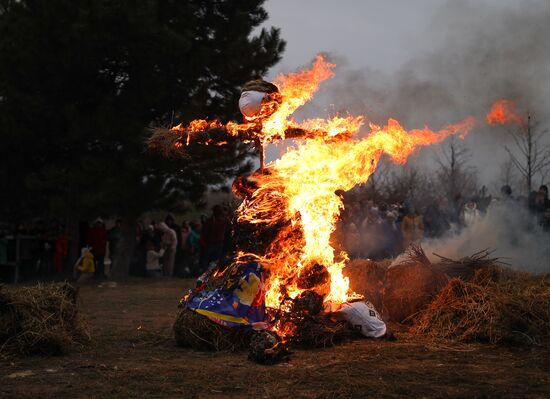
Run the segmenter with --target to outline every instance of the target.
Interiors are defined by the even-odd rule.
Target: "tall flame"
[[[337,252],[331,243],[331,237],[344,204],[337,191],[346,191],[359,184],[366,182],[375,170],[382,155],[387,154],[394,162],[402,164],[419,147],[437,143],[454,134],[465,135],[473,127],[474,119],[470,117],[455,125],[449,125],[438,131],[433,131],[427,128],[406,131],[397,120],[391,119],[382,127],[369,123],[370,132],[362,139],[354,137],[364,123],[363,116],[336,116],[330,119],[310,119],[298,123],[290,118],[294,111],[310,100],[323,81],[333,76],[333,65],[318,55],[311,69],[277,77],[275,82],[281,91],[266,100],[259,115],[248,119],[249,124],[223,123],[216,121],[193,120],[187,127],[179,126],[173,129],[191,133],[210,128],[224,127],[230,134],[236,136],[253,126],[257,127],[257,136],[253,139],[265,144],[285,138],[285,132],[294,127],[308,131],[307,138],[289,149],[282,157],[268,166],[268,173],[255,175],[257,187],[243,202],[237,212],[237,221],[271,227],[279,233],[262,254],[238,254],[237,259],[253,255],[262,262],[268,272],[266,278],[266,306],[279,307],[286,296],[294,297],[304,290],[298,281],[302,272],[319,264],[328,270],[331,282],[323,293],[327,301],[342,303],[355,294],[349,291],[349,280],[341,273],[348,258],[345,252]]]
[[[287,207],[287,217],[296,222],[301,222],[305,242],[302,248],[290,248],[302,244],[291,239],[284,243],[288,248],[287,253],[300,251],[301,255],[295,267],[299,269],[309,264],[320,264],[326,266],[331,276],[330,293],[326,299],[338,303],[346,301],[350,295],[348,279],[343,276],[342,270],[348,257],[343,254],[338,254],[342,260],[335,262],[335,249],[331,246],[330,238],[343,205],[342,198],[335,193],[340,190],[346,191],[359,184],[366,182],[376,168],[382,154],[386,153],[397,163],[405,163],[408,157],[420,146],[426,146],[439,142],[452,134],[469,132],[475,119],[469,118],[458,124],[448,126],[437,132],[427,129],[418,129],[407,132],[396,120],[390,119],[385,127],[370,125],[370,134],[363,139],[344,140],[328,143],[322,140],[308,140],[289,151],[272,164],[274,173],[260,178],[261,186],[283,184]],[[272,264],[271,269],[272,280],[268,282],[267,306],[277,306],[280,299],[280,282],[285,279],[290,265]],[[267,258],[271,257],[280,259],[279,254],[266,254]],[[296,286],[290,290],[296,294],[301,291]],[[296,260],[286,258],[282,262],[291,261]],[[281,212],[278,208],[271,212]]]

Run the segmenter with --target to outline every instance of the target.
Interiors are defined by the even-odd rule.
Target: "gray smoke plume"
[[[410,129],[428,125],[435,129],[450,123],[455,123],[470,115],[477,117],[479,122],[464,142],[472,151],[472,160],[481,172],[480,181],[488,186],[497,178],[501,165],[508,157],[502,145],[512,142],[508,131],[514,127],[486,126],[484,118],[494,100],[502,98],[516,99],[520,111],[529,110],[543,126],[550,126],[550,1],[532,0],[506,6],[476,1],[447,1],[436,11],[434,19],[428,28],[431,35],[438,38],[434,49],[416,56],[395,73],[388,74],[368,69],[353,70],[346,66],[346,60],[335,54],[331,59],[337,64],[336,77],[324,83],[313,101],[298,112],[298,116],[324,115],[327,111],[365,115],[370,120],[382,125],[390,117],[397,119]],[[433,151],[423,150],[420,155],[426,158],[433,157]],[[385,46],[381,37],[380,46]]]
[[[515,202],[496,202],[488,210],[487,214],[482,216],[476,221],[459,232],[450,232],[443,238],[424,240],[421,245],[432,262],[438,260],[437,254],[448,258],[459,259],[485,249],[494,250],[492,256],[499,257],[504,262],[517,269],[539,273],[545,273],[550,272],[550,247],[547,243],[550,237],[537,224],[535,219],[522,205]]]

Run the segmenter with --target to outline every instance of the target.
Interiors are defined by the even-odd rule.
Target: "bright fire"
[[[343,269],[348,259],[347,254],[334,248],[330,240],[343,205],[343,199],[336,193],[340,190],[346,191],[359,184],[364,183],[375,170],[382,155],[386,154],[397,163],[403,164],[418,147],[434,144],[453,134],[465,135],[473,125],[475,119],[469,118],[455,125],[449,125],[436,132],[426,128],[407,132],[397,120],[390,119],[384,127],[369,124],[370,131],[363,139],[354,137],[365,121],[362,116],[334,117],[330,119],[311,119],[298,123],[290,118],[294,111],[311,99],[321,82],[333,76],[333,66],[321,56],[317,56],[312,68],[276,78],[275,83],[280,91],[264,104],[259,116],[249,119],[248,124],[229,123],[224,125],[231,134],[237,136],[252,126],[257,128],[257,138],[263,145],[283,138],[288,128],[300,128],[312,133],[289,150],[278,160],[268,165],[265,174],[257,173],[254,177],[258,188],[242,203],[237,212],[238,220],[260,226],[282,226],[264,254],[239,254],[238,258],[252,255],[261,261],[267,270],[266,283],[266,306],[278,308],[286,296],[293,298],[305,289],[300,286],[300,275],[316,265],[325,266],[330,276],[330,281],[322,289],[326,301],[341,303],[356,295],[349,290],[349,281],[343,274]],[[222,126],[221,122],[198,120],[185,127],[177,126],[174,130],[192,132],[211,127]]]
[[[305,140],[268,166],[271,173],[258,177],[259,189],[254,193],[250,202],[242,203],[240,216],[241,220],[269,223],[269,216],[275,224],[284,212],[292,225],[300,224],[303,232],[303,241],[292,237],[279,236],[277,245],[260,257],[270,271],[267,281],[266,306],[278,307],[285,294],[293,298],[302,291],[296,284],[296,279],[304,267],[316,264],[324,265],[330,273],[330,290],[325,299],[340,304],[354,294],[349,291],[349,280],[341,273],[348,258],[345,253],[337,253],[331,244],[330,239],[343,206],[342,198],[335,193],[339,190],[346,191],[359,184],[366,182],[375,169],[382,154],[388,154],[396,163],[404,163],[417,147],[434,144],[452,134],[468,132],[475,121],[471,117],[458,124],[448,126],[436,133],[426,128],[407,132],[396,120],[390,119],[384,128],[370,124],[370,133],[363,139],[357,139],[349,136],[358,132],[363,122],[363,117],[355,117],[307,120],[299,124],[287,119],[298,107],[310,99],[322,80],[332,76],[332,65],[317,56],[312,69],[281,77],[275,82],[281,89],[283,104],[263,125],[265,138],[281,136],[289,125],[315,131],[329,132],[328,137],[346,132],[350,133],[328,143],[325,138]],[[270,201],[274,196],[284,199],[285,209],[281,209],[281,201]]]
[[[513,100],[502,99],[495,102],[492,106],[489,112],[486,117],[487,123],[492,125],[497,124],[503,125],[508,124],[515,124],[519,126],[523,125],[525,121],[523,116],[517,112],[516,104]]]

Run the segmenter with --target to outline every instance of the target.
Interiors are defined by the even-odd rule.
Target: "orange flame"
[[[359,184],[366,182],[375,170],[382,155],[387,153],[394,162],[402,164],[418,147],[430,145],[441,141],[450,135],[458,134],[462,137],[469,132],[475,122],[473,118],[468,118],[457,124],[447,126],[436,132],[428,128],[406,131],[397,120],[391,119],[382,127],[370,124],[370,133],[361,139],[354,137],[365,121],[362,116],[334,117],[330,119],[311,119],[298,123],[290,118],[294,111],[311,99],[321,82],[333,76],[333,66],[321,56],[317,56],[312,68],[277,78],[276,83],[281,91],[274,97],[269,97],[260,114],[249,119],[249,124],[230,123],[223,125],[218,121],[197,120],[186,126],[178,126],[174,129],[189,132],[197,132],[207,128],[224,126],[231,134],[238,136],[240,131],[250,128],[251,124],[258,127],[257,139],[264,144],[284,138],[286,129],[299,128],[309,131],[307,138],[290,149],[278,160],[268,165],[269,173],[255,176],[257,189],[243,201],[237,212],[238,221],[261,225],[278,227],[278,235],[263,254],[238,254],[236,260],[254,257],[267,269],[266,284],[266,306],[280,307],[285,297],[294,298],[304,290],[299,283],[300,274],[310,266],[321,265],[328,270],[330,280],[324,290],[325,300],[340,303],[356,296],[349,288],[349,280],[341,273],[348,259],[346,252],[337,252],[330,240],[343,205],[343,199],[335,193],[341,190],[346,191]]]
[[[283,187],[277,194],[284,196],[286,205],[286,216],[294,223],[301,223],[304,237],[304,243],[291,239],[276,247],[278,252],[265,254],[265,261],[270,267],[270,278],[267,283],[266,306],[278,306],[282,298],[281,282],[288,280],[289,272],[295,272],[299,275],[301,268],[316,263],[326,266],[331,276],[330,291],[326,299],[338,303],[348,300],[354,294],[349,292],[349,280],[341,273],[347,259],[346,254],[339,253],[336,261],[335,251],[330,242],[330,238],[343,205],[342,198],[335,193],[340,190],[346,191],[359,184],[364,183],[375,170],[382,154],[386,153],[397,163],[405,163],[407,159],[418,147],[434,144],[453,134],[466,133],[472,128],[475,119],[469,118],[458,124],[448,126],[436,132],[427,128],[414,130],[407,132],[396,120],[390,119],[385,127],[381,127],[371,124],[369,135],[363,139],[345,140],[330,143],[320,140],[309,140],[292,149],[272,164],[273,173],[260,177],[261,188]],[[292,284],[286,287],[287,295],[294,297],[303,290]],[[274,208],[264,210],[265,215],[281,213],[281,209]],[[251,219],[256,218],[258,209],[254,208],[250,214]],[[281,258],[281,245],[286,247]],[[287,254],[301,254],[298,258]]]
[[[505,125],[506,124],[515,124],[521,127],[525,122],[523,116],[517,112],[516,108],[516,104],[514,101],[505,99],[500,99],[493,104],[489,112],[486,117],[487,123],[492,125],[497,124]]]
[[[258,115],[246,118],[248,123],[242,124],[231,122],[224,124],[218,120],[194,120],[187,125],[179,124],[171,129],[177,132],[195,133],[206,130],[224,127],[233,136],[238,137],[244,131],[257,130],[256,138],[264,145],[277,140],[284,139],[286,129],[307,129],[311,134],[328,139],[343,134],[350,135],[358,131],[363,122],[363,117],[341,117],[337,116],[328,121],[317,119],[304,121],[299,123],[289,118],[298,108],[310,100],[323,81],[335,75],[332,71],[334,65],[326,61],[322,55],[318,55],[311,69],[278,76],[275,81],[280,93],[274,93],[266,96],[263,103],[262,108]],[[189,135],[185,144],[189,144]]]

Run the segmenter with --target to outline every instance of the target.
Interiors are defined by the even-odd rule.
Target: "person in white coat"
[[[163,222],[159,223],[157,228],[162,234],[162,245],[165,250],[163,260],[163,272],[164,276],[173,276],[175,258],[178,240],[175,231],[168,227],[166,223]]]
[[[471,226],[478,222],[481,216],[479,210],[477,209],[477,205],[475,201],[469,200],[464,206],[461,217],[461,221],[464,226],[467,227]]]

